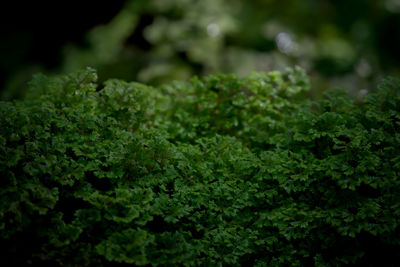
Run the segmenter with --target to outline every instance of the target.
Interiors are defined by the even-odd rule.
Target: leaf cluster
[[[308,102],[304,96],[310,85],[302,69],[294,68],[282,72],[258,73],[243,79],[233,75],[215,75],[185,83],[177,82],[156,88],[117,80],[108,80],[102,88],[96,85],[97,73],[91,69],[65,76],[50,78],[38,74],[30,84],[29,93],[24,100],[17,102],[0,102],[0,242],[3,248],[1,254],[15,264],[42,264],[74,266],[108,266],[114,264],[131,264],[135,266],[332,266],[355,265],[395,266],[399,261],[397,252],[400,247],[400,106],[399,83],[389,78],[382,83],[378,94],[371,95],[360,106],[339,91],[331,92],[318,102]]]

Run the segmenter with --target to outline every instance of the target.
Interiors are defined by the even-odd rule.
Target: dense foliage
[[[178,82],[157,88],[110,79],[101,88],[96,85],[97,74],[91,69],[70,75],[53,78],[37,75],[31,83],[26,99],[18,102],[0,102],[0,224],[1,262],[10,261],[13,265],[36,264],[55,266],[106,266],[120,264],[163,266],[338,266],[354,264],[364,266],[393,266],[399,262],[400,236],[400,107],[399,84],[389,79],[382,83],[377,94],[368,96],[362,105],[357,105],[340,91],[331,92],[318,102],[308,102],[302,96],[309,87],[307,76],[298,68],[281,72],[259,73],[243,79],[233,75],[215,75],[185,83]]]

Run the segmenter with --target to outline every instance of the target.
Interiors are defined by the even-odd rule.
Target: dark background
[[[36,72],[43,72],[51,75],[65,73],[93,65],[100,73],[100,82],[112,77],[154,84],[168,82],[175,79],[187,79],[194,75],[205,75],[218,72],[233,72],[243,76],[254,71],[267,71],[300,64],[310,74],[314,87],[314,94],[317,98],[323,90],[335,87],[347,89],[354,97],[361,91],[373,91],[379,80],[388,75],[398,76],[400,71],[400,0],[360,0],[346,1],[342,0],[266,1],[261,0],[249,1],[183,1],[186,5],[174,0],[120,1],[59,1],[55,2],[11,1],[0,8],[0,28],[0,93],[3,101],[22,97],[27,83]],[[102,52],[98,52],[90,32],[104,24],[104,30],[97,35],[108,43],[113,20],[123,9],[137,19],[134,29],[118,43],[108,45],[114,50],[113,59],[99,60]],[[215,37],[205,34],[207,25],[201,22],[202,17],[216,20],[225,18],[235,21],[234,27],[220,25],[220,35]],[[300,53],[284,53],[278,48],[276,36],[279,31],[289,34],[298,45]],[[278,25],[278,32],[274,35],[262,34],[267,27]],[[149,38],[148,32],[165,33],[166,37]],[[182,49],[182,43],[187,42],[189,46]],[[192,21],[193,13],[200,19]],[[174,31],[183,32],[175,36]],[[158,21],[165,21],[165,27]]]
[[[123,6],[125,1],[117,0],[112,1],[75,1],[8,1],[6,6],[3,2],[0,13],[1,36],[0,51],[0,87],[3,87],[8,76],[17,71],[24,65],[40,63],[46,69],[53,69],[58,67],[62,62],[61,48],[67,43],[74,43],[80,46],[85,46],[85,33],[94,26],[107,23],[116,15]]]

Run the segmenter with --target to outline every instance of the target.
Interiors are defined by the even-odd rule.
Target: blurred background
[[[267,71],[283,69],[288,66],[298,65],[304,68],[311,77],[312,87],[311,97],[318,98],[323,90],[334,88],[345,88],[354,98],[360,98],[367,93],[373,91],[380,79],[387,75],[400,76],[400,0],[246,0],[117,0],[105,2],[97,1],[60,1],[49,3],[35,1],[23,2],[13,1],[0,8],[1,19],[0,66],[0,100],[20,99],[26,89],[26,84],[34,73],[61,74],[91,66],[98,70],[101,82],[109,78],[118,78],[155,85],[175,80],[187,80],[194,75],[201,76],[218,72],[233,73],[243,76],[256,71]]]

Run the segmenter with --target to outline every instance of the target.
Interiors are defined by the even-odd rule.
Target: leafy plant
[[[303,95],[309,88],[308,78],[301,69],[295,68],[282,72],[258,73],[246,78],[239,78],[234,75],[213,75],[186,83],[178,82],[156,88],[137,83],[109,79],[102,88],[96,85],[97,73],[91,69],[65,76],[50,78],[38,74],[30,84],[26,98],[18,102],[0,102],[0,233],[2,261],[8,260],[13,264],[40,264],[76,266],[105,266],[119,264],[162,266],[178,265],[191,266],[308,266],[331,266],[354,265],[395,266],[399,261],[397,252],[400,247],[400,179],[400,112],[399,82],[387,78],[381,85],[378,94],[368,96],[360,106],[339,91],[329,92],[322,101],[308,102]]]

